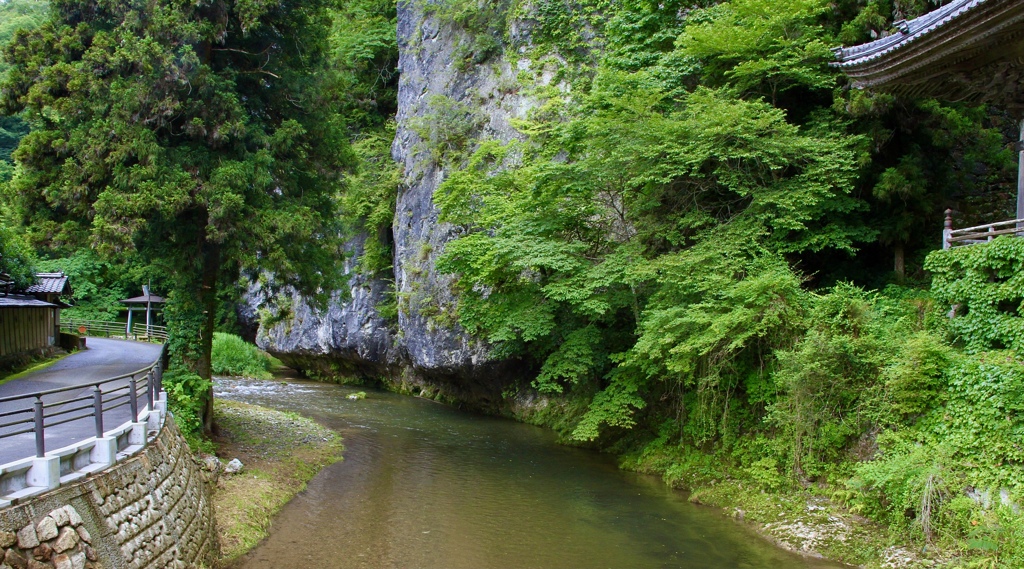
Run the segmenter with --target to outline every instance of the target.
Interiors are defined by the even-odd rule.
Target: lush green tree
[[[397,191],[400,184],[400,169],[391,157],[391,144],[394,139],[396,125],[393,119],[397,110],[398,60],[396,3],[388,0],[360,0],[345,3],[334,14],[334,24],[331,39],[329,91],[332,103],[344,117],[358,163],[347,179],[345,194],[341,196],[340,207],[347,237],[356,238],[363,233],[366,237],[358,266],[360,272],[386,279],[392,278],[391,231]]]
[[[721,367],[748,343],[761,342],[781,326],[775,298],[788,302],[800,282],[778,255],[834,249],[850,250],[867,236],[863,228],[843,223],[843,215],[861,206],[847,195],[856,175],[855,138],[837,139],[821,128],[801,128],[786,121],[784,114],[762,100],[744,101],[727,91],[702,88],[669,103],[644,74],[599,73],[579,118],[543,132],[529,144],[510,149],[486,142],[474,155],[467,168],[450,176],[438,198],[445,220],[466,226],[467,235],[448,245],[438,267],[460,275],[462,324],[505,349],[532,353],[540,362],[539,388],[560,391],[565,385],[583,384],[605,388],[576,435],[587,440],[597,436],[600,423],[624,427],[643,385],[663,379],[686,389],[733,381]],[[525,166],[501,172],[513,150],[526,153]]]
[[[355,0],[342,3],[333,13],[333,24],[330,40],[330,93],[353,134],[370,129],[384,127],[397,111],[397,89],[398,85],[397,9],[396,2],[389,0]]]
[[[47,16],[49,2],[45,0],[5,0],[0,3],[0,45],[5,45],[12,39],[16,31],[20,29],[34,29],[43,23]],[[0,183],[5,182],[13,173],[11,154],[21,138],[27,133],[28,129],[27,125],[17,117],[0,116]],[[9,64],[0,56],[0,82],[5,77]]]
[[[40,271],[53,272],[63,272],[68,275],[72,290],[73,306],[64,310],[62,314],[70,318],[110,321],[117,320],[118,314],[127,307],[119,301],[129,296],[135,296],[141,293],[140,282],[146,282],[149,276],[146,265],[133,258],[115,262],[103,258],[93,250],[86,248],[76,249],[69,257],[46,258],[38,260],[37,267]],[[163,290],[163,282],[158,280],[154,283],[157,290]]]
[[[275,283],[313,292],[328,289],[337,276],[335,202],[350,155],[340,120],[325,101],[322,80],[331,28],[330,0],[291,3],[224,0],[194,4],[160,1],[143,5],[74,0],[53,1],[51,20],[35,30],[19,32],[3,52],[11,64],[0,101],[6,114],[21,113],[33,127],[14,154],[20,167],[7,192],[35,243],[57,248],[93,245],[105,255],[136,254],[168,276],[172,288],[166,313],[172,331],[174,356],[202,377],[210,378],[210,356],[218,287],[241,270],[273,272]]]
[[[34,253],[22,234],[16,231],[14,227],[5,223],[4,217],[0,214],[0,274],[5,274],[13,281],[16,287],[22,288],[32,283],[34,279],[35,267],[35,257]]]
[[[1002,210],[1002,204],[989,204],[985,196],[996,196],[1012,189],[1014,158],[1000,129],[1007,121],[983,108],[931,100],[903,101],[887,95],[835,89],[846,80],[825,65],[831,58],[829,46],[865,42],[888,28],[894,18],[917,16],[933,7],[925,2],[900,2],[836,3],[811,0],[788,3],[784,7],[762,0],[733,0],[690,12],[673,52],[661,58],[661,66],[675,65],[676,78],[662,70],[667,84],[694,82],[731,88],[741,99],[764,98],[787,113],[788,121],[809,126],[818,123],[836,135],[852,141],[859,134],[860,175],[852,194],[866,206],[846,221],[867,228],[858,246],[869,248],[860,260],[837,254],[802,256],[803,264],[812,272],[867,281],[863,273],[904,276],[908,257],[914,272],[919,272],[925,253],[936,246],[936,231],[942,227],[942,212],[949,206],[972,216],[980,203],[991,210]],[[846,265],[861,265],[865,259],[873,259],[870,269]],[[880,249],[888,252],[889,263],[877,253]],[[679,61],[689,62],[687,67],[680,68]]]
[[[38,28],[47,18],[49,6],[49,0],[2,0],[0,4],[0,45],[8,43],[18,30]],[[0,57],[0,80],[4,77],[10,65]]]

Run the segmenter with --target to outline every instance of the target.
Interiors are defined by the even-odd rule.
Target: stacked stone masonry
[[[198,465],[169,417],[158,436],[139,454],[85,480],[37,497],[28,502],[0,511],[0,569],[177,569],[212,566],[218,551],[209,489]]]

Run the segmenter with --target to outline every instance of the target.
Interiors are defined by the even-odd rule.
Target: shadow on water
[[[224,379],[217,382],[216,396],[304,414],[340,432],[345,440],[344,461],[327,468],[276,517],[269,539],[234,566],[247,569],[335,568],[350,569],[835,569],[840,565],[805,559],[775,548],[716,510],[695,506],[653,477],[620,471],[607,455],[558,445],[549,431],[507,420],[470,414],[425,400],[369,389],[366,400],[347,400],[354,388],[290,380],[286,383]]]

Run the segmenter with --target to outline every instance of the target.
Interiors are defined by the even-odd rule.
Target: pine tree
[[[32,128],[13,155],[21,167],[7,190],[34,243],[55,247],[93,246],[108,256],[138,254],[171,278],[173,286],[167,311],[174,357],[203,378],[210,378],[210,358],[218,287],[240,271],[273,273],[275,282],[308,291],[327,290],[336,274],[335,202],[350,155],[339,119],[325,103],[321,81],[328,48],[331,0],[282,1],[222,0],[133,2],[88,0],[54,0],[49,21],[35,30],[18,32],[3,53],[11,68],[0,90],[0,114],[21,114]]]

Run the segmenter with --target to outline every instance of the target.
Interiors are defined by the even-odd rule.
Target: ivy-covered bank
[[[1024,521],[1019,514],[1024,482],[1022,435],[1024,431],[1024,362],[1021,358],[1021,307],[1024,272],[1024,240],[1007,238],[987,244],[931,253],[926,264],[935,277],[930,291],[892,286],[875,293],[847,284],[812,292],[793,287],[786,292],[757,296],[740,311],[719,310],[706,320],[707,334],[722,334],[694,367],[727,361],[716,381],[671,387],[664,378],[636,387],[636,404],[622,415],[630,424],[606,426],[590,444],[619,455],[622,467],[661,475],[671,485],[692,491],[693,501],[725,508],[729,514],[758,524],[766,535],[786,547],[866,566],[1018,567],[1024,560]],[[557,429],[567,441],[580,440],[580,427],[594,414],[594,399],[573,390],[566,395],[539,398],[524,393],[508,397],[512,416]],[[763,362],[739,377],[745,361]]]

